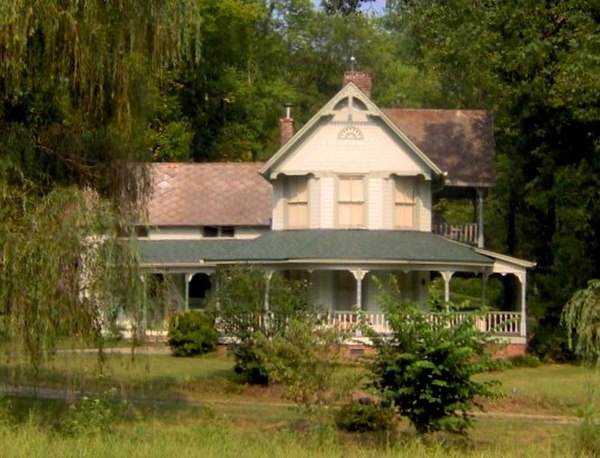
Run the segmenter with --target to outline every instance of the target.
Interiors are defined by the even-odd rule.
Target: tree
[[[135,251],[117,237],[129,234],[147,190],[144,168],[139,163],[148,159],[148,150],[143,140],[153,100],[147,96],[157,84],[155,76],[182,63],[196,64],[199,55],[198,12],[192,1],[90,1],[24,0],[0,3],[0,47],[2,54],[0,69],[0,202],[0,276],[4,334],[10,338],[11,350],[23,347],[36,367],[52,352],[58,338],[78,336],[100,337],[100,323],[113,317],[118,306],[139,318],[143,292]]]
[[[327,14],[340,14],[342,15],[355,14],[359,13],[361,7],[365,5],[362,4],[369,3],[375,0],[321,0],[321,6]]]
[[[451,313],[428,314],[417,307],[397,302],[392,291],[383,295],[386,316],[393,335],[384,337],[371,333],[376,352],[370,365],[370,370],[373,377],[372,385],[385,402],[397,409],[400,415],[407,417],[420,435],[442,430],[465,435],[467,428],[471,426],[469,411],[473,406],[482,408],[477,399],[495,396],[491,388],[497,381],[478,382],[471,379],[473,375],[488,371],[495,365],[491,357],[489,346],[490,342],[489,336],[476,330],[475,324],[476,314],[469,314],[457,321]]]
[[[587,288],[576,291],[566,305],[562,313],[561,320],[567,330],[570,345],[574,344],[575,352],[591,363],[600,361],[600,279],[589,280]]]
[[[387,3],[386,24],[396,42],[400,60],[439,78],[445,108],[480,108],[494,110],[497,160],[497,185],[490,193],[487,205],[487,245],[517,256],[536,260],[537,266],[533,278],[537,293],[530,302],[531,315],[540,319],[540,323],[551,328],[547,335],[560,333],[557,327],[563,305],[574,292],[592,278],[598,277],[600,267],[596,258],[586,255],[600,250],[596,227],[600,227],[599,186],[599,139],[600,65],[596,58],[600,36],[597,25],[600,10],[597,2],[566,1],[522,3],[515,1],[472,2],[465,0],[394,0]]]

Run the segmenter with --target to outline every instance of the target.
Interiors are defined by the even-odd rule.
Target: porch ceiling
[[[427,232],[392,230],[296,230],[292,231],[273,231],[252,240],[172,240],[138,241],[142,263],[146,266],[172,266],[242,262],[256,263],[309,262],[321,263],[330,261],[345,262],[359,262],[367,264],[386,263],[444,264],[453,263],[482,267],[491,267],[494,261],[486,256],[478,253],[470,246],[455,242]]]

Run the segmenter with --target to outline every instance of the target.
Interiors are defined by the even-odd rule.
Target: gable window
[[[337,221],[339,227],[344,227],[348,228],[365,226],[365,213],[364,182],[362,176],[341,176],[338,181]]]
[[[416,214],[415,181],[411,178],[399,177],[395,179],[394,190],[394,224],[396,227],[411,228],[415,228]]]
[[[308,182],[307,177],[301,176],[303,177],[288,177],[286,181],[286,186],[285,190],[286,198],[287,223],[289,228],[304,228],[308,227]]]

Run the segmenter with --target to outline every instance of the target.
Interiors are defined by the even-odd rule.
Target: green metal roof
[[[418,263],[456,263],[489,266],[493,265],[493,260],[476,252],[473,247],[455,242],[429,232],[394,230],[321,230],[310,230],[271,231],[255,239],[247,240],[158,240],[137,241],[143,265],[170,265],[239,262],[264,263],[275,262],[326,262],[331,261],[375,263],[379,262]]]

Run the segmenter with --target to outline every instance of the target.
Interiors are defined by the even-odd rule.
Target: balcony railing
[[[496,336],[521,336],[521,312],[489,311],[475,319],[475,326],[479,331],[491,333]],[[369,325],[372,329],[378,333],[383,334],[391,333],[392,331],[383,313],[340,311],[330,313],[327,318],[327,323],[335,328],[349,331],[358,327],[358,324],[362,322]],[[463,320],[471,313],[467,312],[456,312],[451,315],[449,322],[450,326],[457,324]],[[439,319],[439,315],[431,314],[430,319],[434,322]]]
[[[433,232],[444,237],[464,243],[476,245],[478,241],[479,231],[478,224],[476,223],[457,224],[441,223],[433,224]]]

